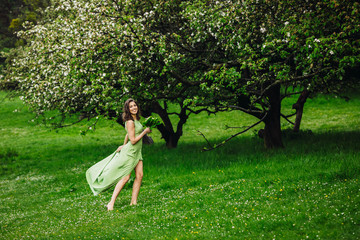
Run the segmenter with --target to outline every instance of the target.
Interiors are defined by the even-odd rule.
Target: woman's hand
[[[116,151],[116,152],[120,152],[123,147],[123,145],[122,145],[118,147]]]
[[[151,133],[151,129],[148,127],[144,130],[145,134],[150,133]]]

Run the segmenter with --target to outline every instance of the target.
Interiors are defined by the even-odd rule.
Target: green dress
[[[132,172],[140,160],[142,160],[142,140],[139,140],[134,146],[129,139],[126,145],[122,148],[120,152],[115,152],[91,167],[86,171],[86,177],[89,185],[94,195],[98,195],[98,194],[116,184],[119,180],[128,175]],[[143,131],[143,127],[139,121],[135,120],[135,136],[138,136]],[[125,128],[126,132],[128,132],[127,128],[125,122]]]

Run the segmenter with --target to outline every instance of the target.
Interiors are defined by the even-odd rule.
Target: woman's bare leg
[[[127,176],[126,176],[119,181],[115,187],[112,197],[110,201],[107,206],[108,211],[114,210],[113,209],[115,202],[116,199],[126,183],[128,182],[130,178],[130,174]]]
[[[130,206],[131,205],[136,205],[137,203],[137,198],[140,190],[141,182],[142,184],[143,172],[143,161],[139,161],[139,162],[135,168],[135,171],[136,177],[134,181],[132,194],[132,198]]]

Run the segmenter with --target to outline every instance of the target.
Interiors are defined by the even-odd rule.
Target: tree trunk
[[[181,136],[173,132],[169,131],[162,125],[161,124],[158,128],[162,135],[162,137],[165,141],[166,143],[166,147],[170,149],[172,148],[176,148],[179,140]]]
[[[179,140],[182,135],[182,128],[184,124],[185,124],[188,117],[186,114],[186,110],[185,108],[181,108],[181,112],[179,113],[179,117],[180,119],[177,126],[177,131],[175,132],[174,130],[167,111],[166,108],[166,103],[164,108],[162,108],[160,104],[158,102],[154,102],[152,105],[152,109],[154,113],[156,113],[160,116],[163,121],[163,124],[157,127],[166,143],[167,148],[176,148]]]
[[[305,89],[301,94],[298,99],[296,103],[291,107],[294,109],[296,109],[296,117],[294,126],[293,131],[295,132],[299,132],[300,126],[301,121],[303,112],[304,105],[310,93],[309,91]]]
[[[280,118],[281,102],[280,89],[280,85],[277,85],[267,91],[267,96],[270,104],[270,108],[267,114],[267,116],[264,120],[265,125],[264,134],[264,142],[265,148],[280,148],[284,147],[282,142],[281,131]]]

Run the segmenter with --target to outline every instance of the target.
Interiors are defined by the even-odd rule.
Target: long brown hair
[[[139,105],[134,99],[130,98],[126,100],[124,104],[122,116],[124,122],[130,120],[134,120],[130,112],[129,104],[132,102],[133,102],[137,105],[138,109],[136,116],[137,119],[135,120],[140,120],[141,113],[140,112],[140,107]]]

